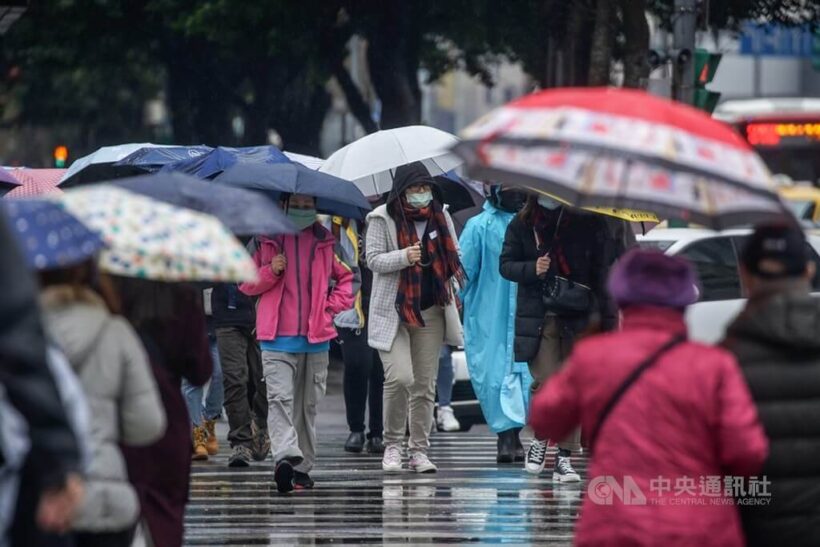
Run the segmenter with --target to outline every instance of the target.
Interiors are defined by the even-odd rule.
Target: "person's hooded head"
[[[625,253],[613,267],[609,275],[608,288],[610,295],[621,309],[639,306],[661,307],[682,310],[697,301],[699,295],[697,275],[691,263],[683,258],[667,255],[657,250],[644,250],[635,248]]]
[[[435,202],[441,205],[442,197],[436,182],[421,162],[415,162],[398,167],[395,173],[393,187],[387,199],[388,206],[391,212],[400,212],[398,208],[422,210],[428,207]]]

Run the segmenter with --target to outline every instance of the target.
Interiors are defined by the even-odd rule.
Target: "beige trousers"
[[[554,316],[547,316],[544,322],[538,351],[534,360],[528,363],[530,372],[534,380],[531,388],[534,392],[554,374],[559,371],[564,362],[571,352],[574,341],[568,333],[562,331],[557,320]],[[578,427],[565,439],[557,444],[559,448],[577,452],[581,450],[581,431]]]
[[[441,307],[435,306],[421,312],[425,327],[410,327],[401,323],[390,351],[378,351],[384,366],[384,445],[397,445],[403,441],[409,412],[409,422],[410,438],[408,447],[411,452],[426,452],[430,446],[429,437],[432,426],[439,355],[444,338],[445,327],[444,312]]]

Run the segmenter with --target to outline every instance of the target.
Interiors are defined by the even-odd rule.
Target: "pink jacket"
[[[734,358],[723,350],[687,341],[675,347],[642,374],[619,401],[600,429],[588,471],[590,487],[584,500],[576,532],[576,545],[740,546],[745,544],[737,509],[724,494],[724,476],[747,476],[759,473],[768,451],[768,444],[746,384]],[[562,439],[580,423],[582,430],[590,433],[605,403],[630,372],[674,335],[687,332],[682,314],[676,310],[646,307],[626,309],[622,331],[598,336],[579,342],[565,366],[534,397],[529,421],[540,438]],[[616,495],[595,499],[593,490],[607,495],[607,485],[595,486],[609,475],[622,487],[629,476],[646,497],[645,503],[626,504]],[[720,477],[719,493],[709,489],[707,477]],[[701,490],[700,476],[708,484]]]
[[[352,307],[354,300],[351,271],[336,258],[334,251],[335,241],[331,233],[319,224],[315,225],[295,235],[259,238],[259,247],[253,257],[259,271],[259,282],[243,283],[239,287],[242,292],[251,296],[260,296],[256,320],[258,340],[273,340],[279,336],[306,336],[310,343],[319,343],[328,341],[338,336],[332,321],[336,314]],[[282,251],[287,259],[287,266],[282,275],[273,274],[270,266],[272,259]],[[335,280],[335,285],[331,286],[331,280]]]

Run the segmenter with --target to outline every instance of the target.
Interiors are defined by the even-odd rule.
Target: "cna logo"
[[[624,476],[622,485],[614,476],[597,476],[588,483],[587,494],[592,502],[599,505],[613,505],[613,502],[616,497],[625,505],[647,505],[647,499],[644,493],[631,476]]]

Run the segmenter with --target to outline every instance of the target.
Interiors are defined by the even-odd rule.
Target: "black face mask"
[[[509,212],[516,213],[520,211],[526,202],[527,196],[525,193],[517,190],[504,190],[498,193],[498,202],[499,208]]]

